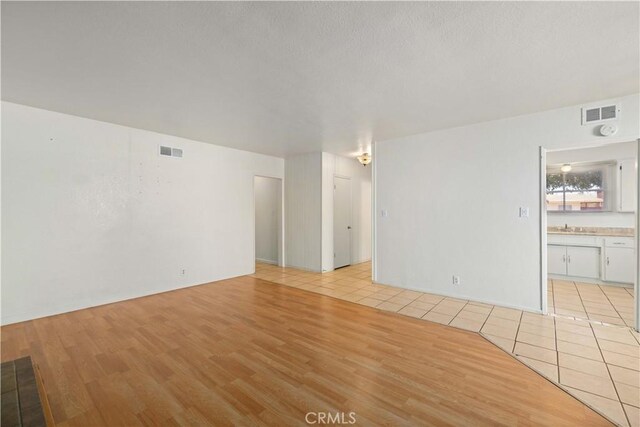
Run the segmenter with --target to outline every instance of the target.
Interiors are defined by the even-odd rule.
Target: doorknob
[[[346,228],[350,230],[351,228],[351,226],[349,226]]]

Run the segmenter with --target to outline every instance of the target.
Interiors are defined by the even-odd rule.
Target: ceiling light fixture
[[[562,171],[560,172],[566,173],[570,172],[572,170],[572,166],[569,164],[563,164],[560,169]]]
[[[367,153],[366,152],[357,157],[357,160],[364,166],[368,165],[372,160],[371,156]]]

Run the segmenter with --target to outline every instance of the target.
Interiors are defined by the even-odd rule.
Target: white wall
[[[2,324],[10,323],[251,273],[254,269],[254,210],[253,175],[284,177],[284,159],[261,155],[3,102],[2,115]],[[160,144],[184,149],[183,159],[161,157],[158,153]]]
[[[322,264],[322,244],[321,240],[322,232],[322,156],[321,152],[317,152],[288,157],[285,160],[285,231],[285,262],[287,266],[320,272]]]
[[[565,150],[548,151],[547,156],[547,165],[557,164],[604,161],[614,161],[636,157],[637,142],[627,142],[626,143],[608,144],[604,146]],[[635,227],[635,214],[627,212],[617,212],[618,204],[612,203],[612,212],[564,213],[549,213],[547,217],[548,226],[560,226],[566,224],[570,226],[605,227],[626,227],[631,228]],[[613,189],[611,194],[615,199],[617,189]],[[612,184],[615,186],[615,179]]]
[[[532,310],[541,310],[540,279],[540,182],[539,145],[549,149],[600,145],[604,143],[633,141],[640,135],[638,94],[621,98],[622,111],[618,134],[612,138],[596,137],[595,126],[581,126],[580,106],[566,108],[380,142],[376,144],[376,251],[376,282]],[[530,207],[530,218],[518,218],[518,207]],[[451,283],[453,274],[461,276],[461,284],[455,288]],[[380,217],[381,210],[387,210],[388,217]]]
[[[333,271],[334,252],[333,247],[333,194],[334,175],[350,178],[352,195],[351,244],[351,265],[371,260],[371,166],[363,167],[355,158],[348,158],[327,153],[322,153],[323,169],[323,178],[322,235],[323,271]]]
[[[352,264],[371,260],[371,167],[364,168],[355,159],[338,156],[332,154],[316,152],[286,158],[285,163],[286,174],[285,187],[285,207],[286,265],[319,272],[333,271],[333,177],[337,175],[350,178],[352,187],[352,233],[351,260]]]
[[[278,179],[257,176],[254,180],[255,204],[255,226],[256,246],[255,248],[256,260],[275,264],[279,264],[281,260],[279,255],[282,242],[281,241],[282,232],[281,227],[281,210],[282,202],[281,193],[282,181]]]

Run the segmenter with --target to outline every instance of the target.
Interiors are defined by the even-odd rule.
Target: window
[[[572,166],[571,171],[564,173],[560,170],[561,165],[550,166],[547,170],[547,191],[546,195],[547,211],[552,212],[596,212],[609,211],[612,199],[609,184],[612,180],[613,166],[610,162],[596,164]]]

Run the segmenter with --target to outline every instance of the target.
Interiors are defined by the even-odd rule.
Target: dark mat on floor
[[[22,358],[0,364],[1,381],[1,409],[0,424],[4,427],[46,427],[46,422],[38,390],[38,386],[32,362],[30,357]]]

